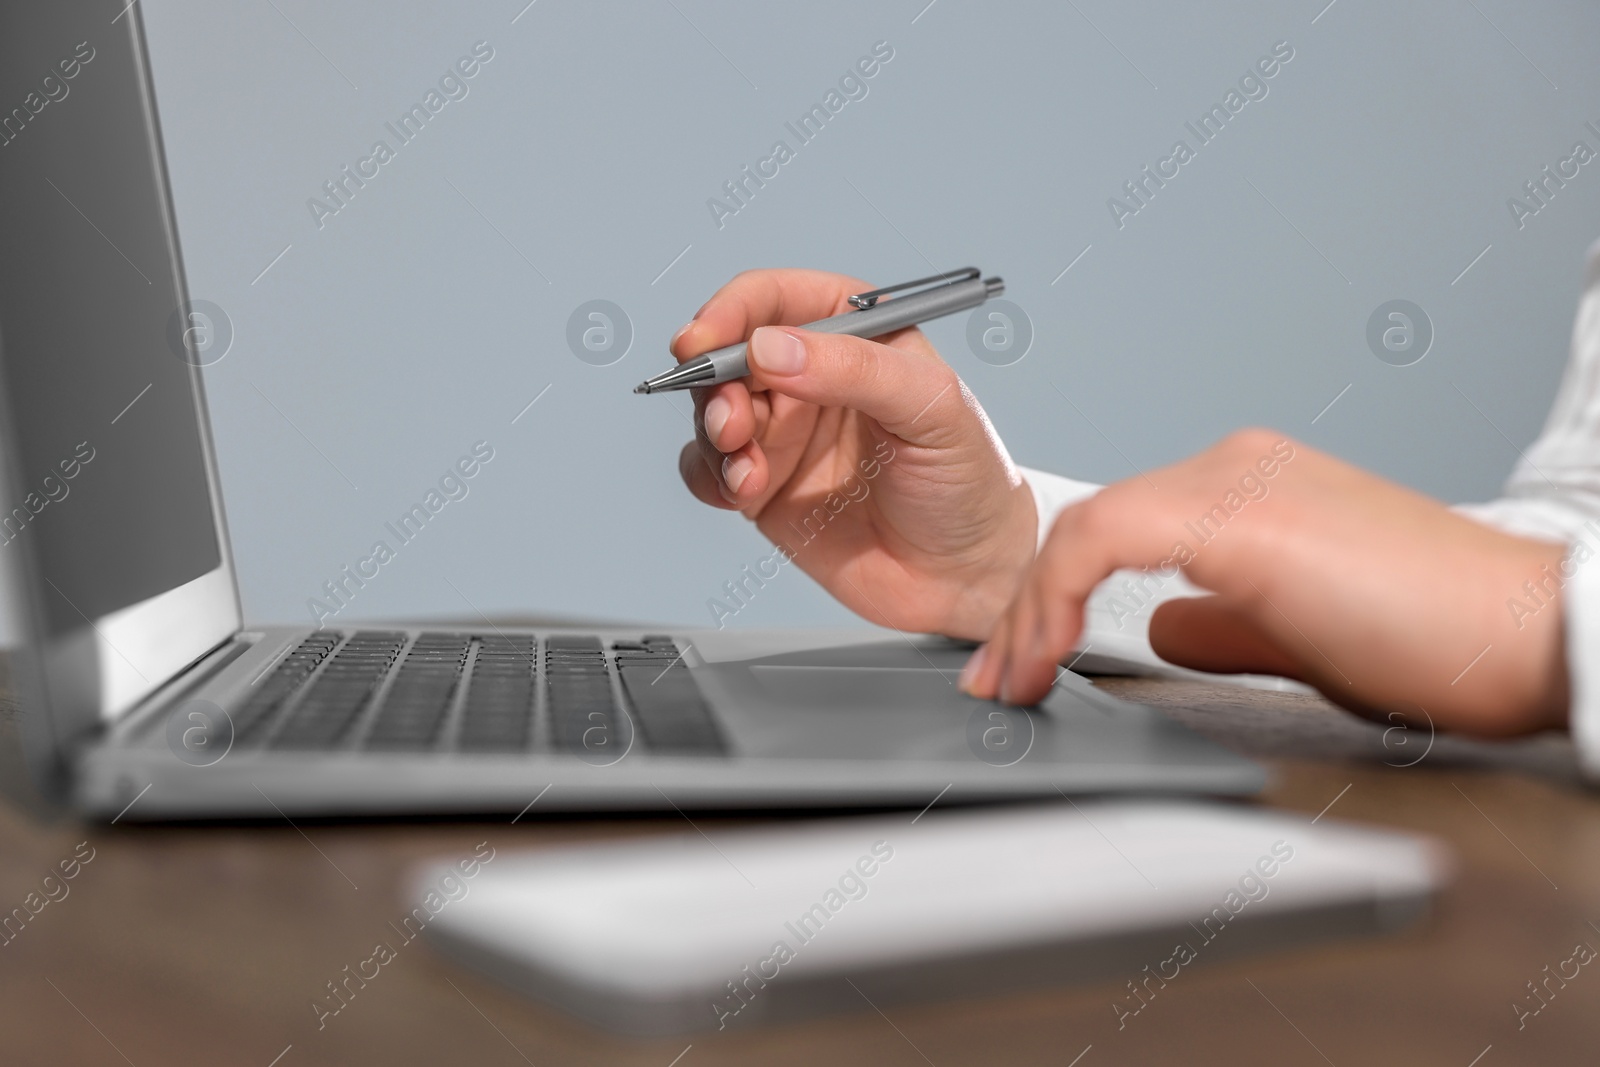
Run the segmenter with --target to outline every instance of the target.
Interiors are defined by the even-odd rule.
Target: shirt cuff
[[[1569,557],[1583,559],[1562,590],[1569,692],[1569,727],[1580,767],[1587,778],[1600,783],[1600,560],[1590,560],[1600,542],[1600,525],[1571,501],[1532,498],[1507,498],[1483,504],[1458,505],[1452,510],[1516,536],[1566,543]],[[1578,553],[1586,545],[1589,554]]]
[[[1032,492],[1034,498],[1038,520],[1036,551],[1041,548],[1058,514],[1067,507],[1089,498],[1103,487],[1095,483],[1082,482],[1045,472],[1019,467],[1019,471]]]
[[[1580,766],[1591,780],[1600,780],[1600,565],[1581,564],[1563,592],[1566,628],[1565,642],[1570,684],[1570,731],[1574,741]]]

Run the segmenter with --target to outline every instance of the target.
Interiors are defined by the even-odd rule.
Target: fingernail
[[[958,682],[959,688],[964,692],[971,693],[973,684],[982,670],[989,647],[985,644],[980,646],[971,656],[962,670]]]
[[[669,342],[669,350],[675,349],[681,338],[696,324],[693,320],[678,329],[673,335]]]
[[[719,396],[710,400],[705,407],[703,415],[703,422],[708,438],[713,446],[717,446],[722,432],[731,413],[731,404],[726,398]]]
[[[998,694],[999,700],[1003,703],[1010,704],[1014,703],[1012,691],[1009,667],[1003,669]]]
[[[723,465],[723,477],[729,489],[733,494],[737,494],[740,488],[753,469],[755,464],[753,460],[746,456],[725,458]]]
[[[783,328],[763,327],[756,330],[752,336],[749,353],[758,368],[769,373],[784,375],[794,375],[803,371],[806,361],[806,351],[804,341]]]

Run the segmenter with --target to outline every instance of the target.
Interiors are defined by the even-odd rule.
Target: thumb
[[[1223,603],[1221,597],[1213,595],[1170,600],[1157,607],[1150,620],[1149,639],[1152,647],[1161,658],[1182,667],[1216,673],[1257,673],[1300,679],[1299,666],[1242,612]]]
[[[955,371],[938,358],[851,336],[816,332],[785,326],[764,326],[753,332],[747,353],[751,374],[757,386],[820,406],[854,409],[875,420],[888,431],[911,443],[936,444],[949,439],[949,429],[971,414],[965,389]]]

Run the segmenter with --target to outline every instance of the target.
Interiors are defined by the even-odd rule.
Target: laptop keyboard
[[[233,714],[236,745],[251,748],[388,752],[567,753],[604,765],[635,749],[661,755],[726,756],[725,738],[673,639],[662,635],[606,643],[592,635],[484,635],[426,632],[415,637],[395,631],[358,631],[348,635],[322,631],[310,635],[253,686],[254,692]]]

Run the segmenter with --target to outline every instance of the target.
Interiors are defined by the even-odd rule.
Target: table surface
[[[60,861],[94,850],[61,900],[46,905],[0,953],[0,1060],[6,1063],[271,1065],[440,1063],[705,1067],[712,1064],[1148,1064],[1438,1064],[1456,1067],[1595,1062],[1587,1043],[1600,1039],[1600,969],[1580,968],[1520,1029],[1513,1003],[1530,1002],[1527,984],[1569,964],[1580,941],[1600,948],[1600,798],[1580,785],[1568,740],[1551,736],[1507,746],[1483,745],[1358,722],[1312,697],[1185,680],[1101,679],[1107,691],[1162,707],[1191,726],[1269,764],[1274,775],[1258,803],[1268,807],[1419,832],[1449,843],[1459,867],[1430,918],[1400,933],[1196,965],[1120,1032],[1113,1007],[1123,980],[907,1005],[760,1029],[641,1041],[607,1036],[433,956],[425,939],[409,946],[320,1031],[310,1001],[341,968],[364,959],[411,902],[401,899],[403,874],[418,861],[462,856],[487,839],[497,851],[684,831],[685,816],[241,827],[42,825],[0,808],[0,912],[21,905]],[[695,815],[698,825],[728,827],[751,819]]]

